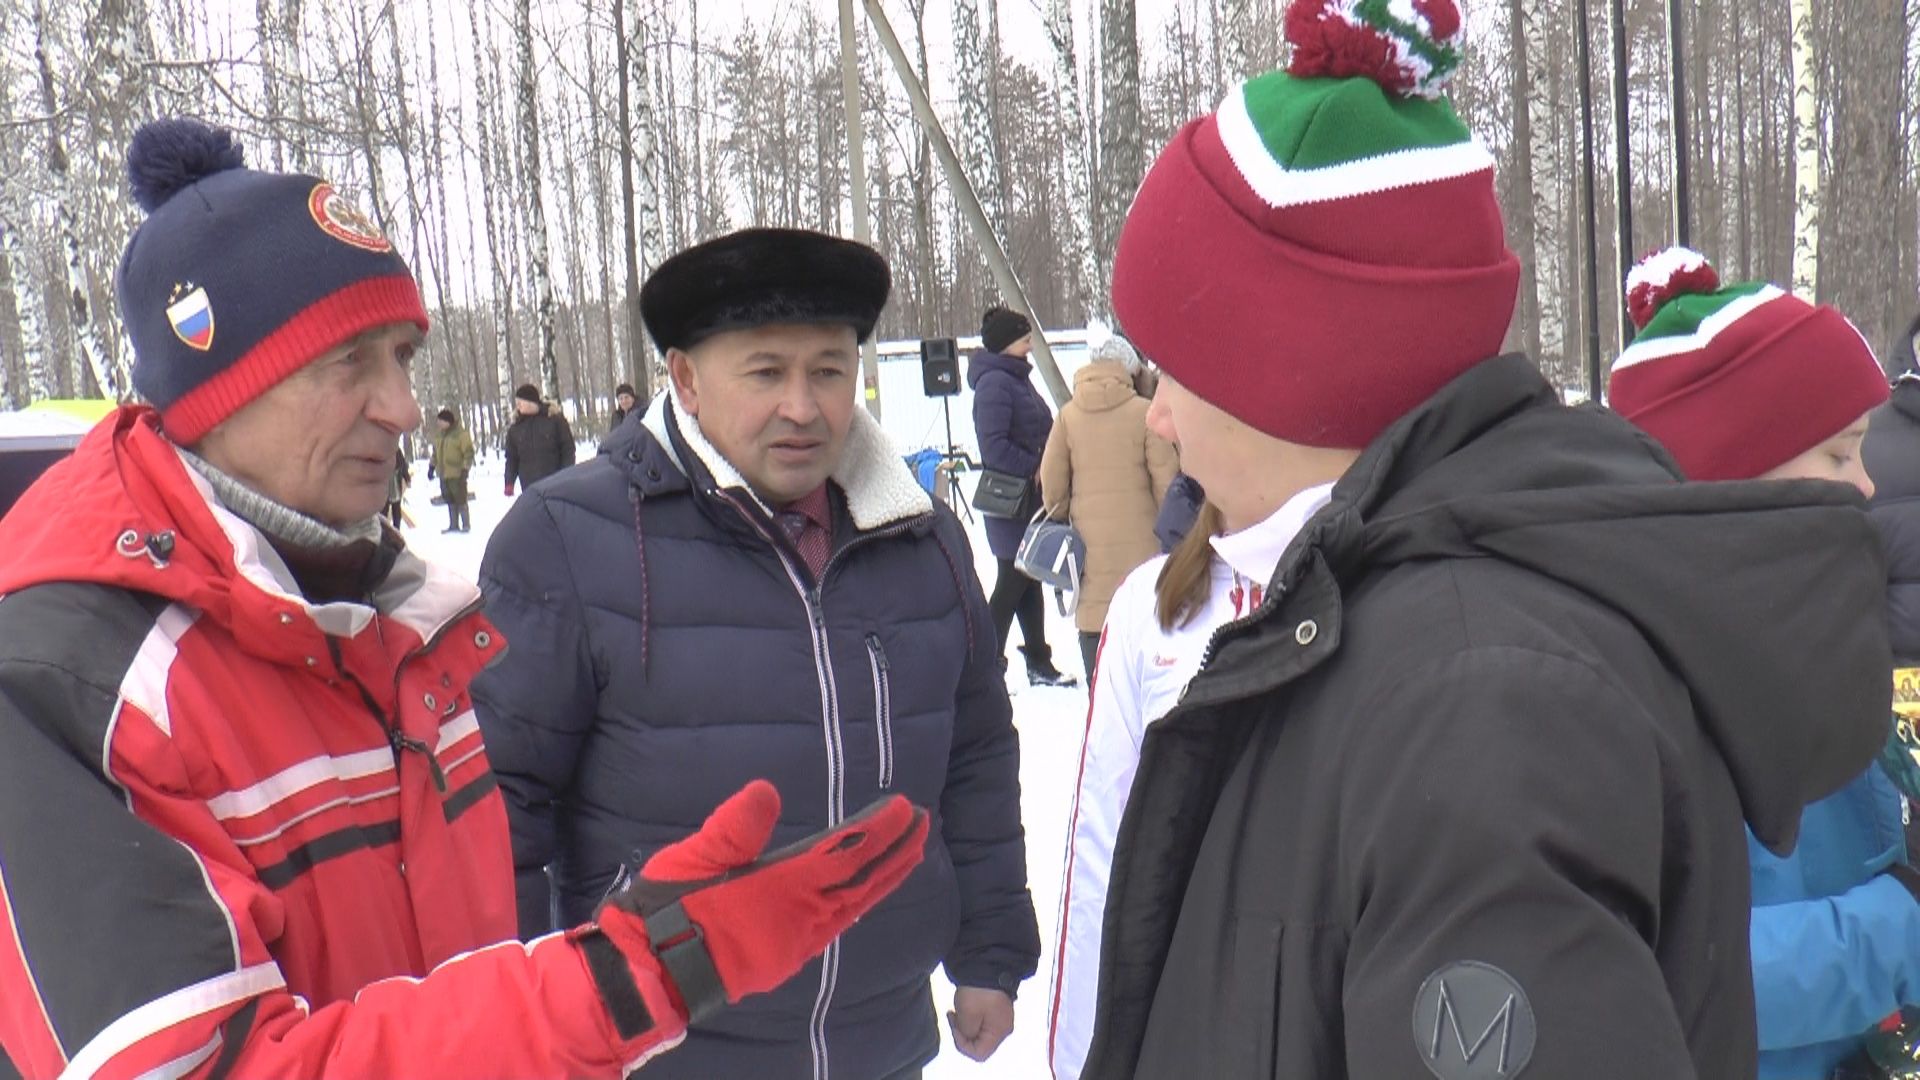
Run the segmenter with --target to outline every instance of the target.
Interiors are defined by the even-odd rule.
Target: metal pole
[[[1584,295],[1584,317],[1586,336],[1586,362],[1590,400],[1597,403],[1603,400],[1604,382],[1598,308],[1598,268],[1596,182],[1590,29],[1587,7],[1583,1],[1573,4],[1576,14],[1577,50],[1581,114],[1583,180],[1582,189],[1586,277]]]
[[[1628,93],[1628,49],[1623,0],[1611,0],[1612,26],[1613,80],[1616,156],[1616,192],[1618,227],[1618,281],[1623,283],[1636,260],[1633,232],[1632,194],[1633,190],[1630,139],[1630,115]],[[1635,329],[1625,306],[1624,295],[1616,313],[1620,332],[1619,340],[1623,348],[1633,340]]]
[[[1687,0],[1667,0],[1671,81],[1671,96],[1673,147],[1673,198],[1672,211],[1674,242],[1684,246],[1690,245],[1690,142],[1684,59],[1684,14]]]
[[[864,149],[864,133],[858,73],[858,56],[854,0],[839,0],[841,47],[841,79],[847,138],[854,240],[871,246],[870,217]],[[875,344],[870,337],[861,347],[861,364],[866,405],[877,421],[882,415]]]
[[[916,119],[926,133],[960,208],[982,250],[995,283],[1011,307],[1027,316],[1033,326],[1032,358],[1057,406],[1066,404],[1072,393],[1055,363],[1034,310],[982,208],[976,192],[958,158],[879,1],[863,0],[865,9],[910,98]]]

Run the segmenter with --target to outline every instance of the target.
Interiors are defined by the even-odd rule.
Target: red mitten
[[[780,798],[771,783],[757,779],[718,807],[698,833],[655,854],[636,877],[603,905],[597,920],[602,931],[630,957],[642,952],[658,958],[693,1021],[748,995],[773,990],[792,976],[904,880],[922,859],[929,823],[928,814],[898,795],[876,802],[837,826],[770,854],[761,855],[780,816]]]

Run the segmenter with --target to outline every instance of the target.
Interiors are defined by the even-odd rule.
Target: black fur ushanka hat
[[[800,229],[752,228],[735,232],[678,252],[656,268],[641,288],[640,305],[647,329],[662,352],[672,348],[686,350],[717,333],[779,323],[849,324],[863,343],[871,333],[890,291],[890,272],[884,259],[867,245],[822,233]]]

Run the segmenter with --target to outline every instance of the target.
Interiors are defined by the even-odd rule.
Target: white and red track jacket
[[[506,817],[468,699],[468,681],[503,649],[472,584],[404,552],[371,605],[305,603],[258,531],[220,506],[161,434],[152,411],[130,407],[105,420],[0,522],[0,1050],[25,1077],[406,1076],[618,1076],[679,1039],[685,1026],[661,981],[646,969],[631,972],[651,1025],[631,1039],[619,1038],[576,933],[517,943]]]
[[[1207,601],[1194,617],[1169,632],[1162,629],[1155,613],[1155,587],[1166,557],[1157,557],[1133,571],[1117,590],[1108,613],[1097,660],[1070,829],[1049,1012],[1049,1058],[1056,1080],[1078,1080],[1093,1033],[1103,917],[1115,841],[1139,760],[1146,727],[1172,709],[1201,666],[1216,628],[1251,614],[1264,602],[1263,591],[1285,550],[1309,520],[1329,501],[1332,484],[1302,491],[1261,524],[1214,540]]]

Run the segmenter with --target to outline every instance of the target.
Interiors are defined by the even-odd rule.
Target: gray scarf
[[[222,505],[272,539],[296,548],[318,551],[345,547],[363,540],[379,541],[384,529],[378,516],[371,517],[344,530],[339,530],[266,497],[183,447],[179,452],[188,465],[208,481]]]

